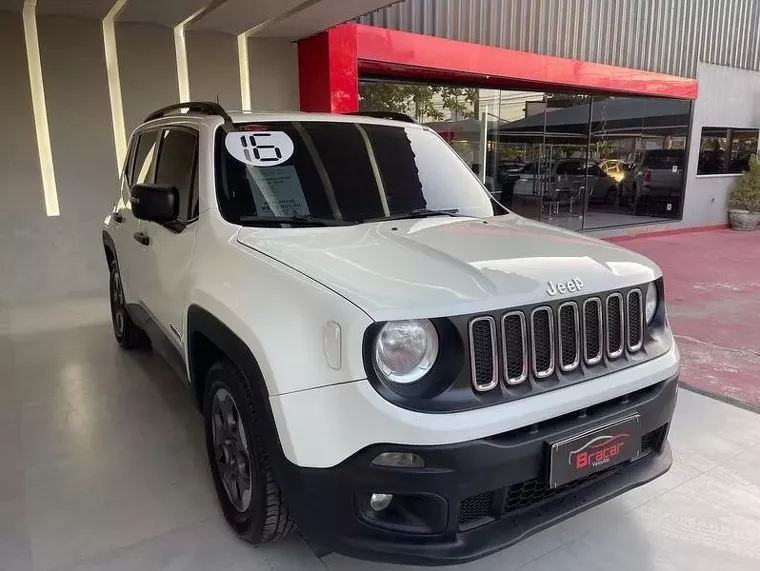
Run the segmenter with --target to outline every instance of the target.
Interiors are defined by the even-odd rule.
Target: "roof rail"
[[[386,119],[399,121],[409,123],[417,123],[412,117],[405,113],[390,111],[360,111],[356,112],[343,113],[347,115],[363,116],[381,119]]]
[[[185,102],[173,104],[162,108],[150,114],[145,120],[145,122],[165,117],[170,115],[172,111],[177,111],[183,109],[205,115],[218,115],[222,117],[226,123],[232,123],[232,120],[222,106],[214,102],[201,101],[197,102]]]

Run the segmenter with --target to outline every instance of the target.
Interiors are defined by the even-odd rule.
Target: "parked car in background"
[[[630,172],[623,182],[623,195],[632,205],[635,213],[647,213],[676,215],[682,190],[685,161],[685,149],[656,149],[645,151],[640,160]]]
[[[598,162],[581,159],[566,159],[555,162],[549,169],[549,163],[530,163],[519,173],[519,179],[515,182],[513,194],[518,195],[539,195],[548,200],[556,200],[562,202],[573,200],[581,200],[587,190],[586,199],[590,202],[604,202],[615,203],[617,196],[617,182],[603,171]]]

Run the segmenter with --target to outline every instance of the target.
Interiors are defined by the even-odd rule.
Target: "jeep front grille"
[[[473,319],[469,326],[469,337],[471,357],[472,381],[474,388],[479,391],[486,391],[495,387],[498,383],[497,342],[497,338],[494,318],[486,316]]]
[[[502,319],[502,351],[504,362],[504,373],[507,384],[512,385],[519,384],[526,380],[528,375],[528,352],[527,327],[524,313],[515,310],[504,315]]]
[[[533,374],[538,378],[545,378],[551,375],[554,371],[554,327],[551,307],[545,306],[533,310],[531,314],[531,337]]]
[[[562,371],[567,372],[574,370],[579,365],[580,359],[578,307],[575,302],[566,302],[561,305],[558,310],[558,342],[559,365]]]
[[[607,356],[611,359],[615,359],[621,356],[624,350],[623,311],[623,301],[622,297],[619,293],[615,293],[608,296],[606,302],[607,340]]]
[[[629,292],[627,296],[627,337],[628,349],[635,352],[641,348],[643,340],[643,313],[642,294],[640,289],[634,289]]]
[[[603,356],[603,328],[602,303],[599,298],[589,298],[583,302],[584,322],[583,332],[584,358],[587,365],[594,365],[600,362]]]
[[[469,352],[473,387],[480,392],[491,391],[501,381],[507,386],[521,385],[530,378],[539,383],[556,375],[572,374],[576,371],[593,369],[605,359],[609,362],[622,358],[627,349],[629,354],[640,351],[644,345],[645,331],[642,290],[637,288],[624,293],[614,292],[604,295],[565,301],[531,308],[508,311],[500,315],[481,315],[468,321]]]

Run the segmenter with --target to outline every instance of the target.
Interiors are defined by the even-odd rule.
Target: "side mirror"
[[[179,197],[177,189],[172,185],[152,184],[136,184],[130,189],[130,202],[133,214],[138,219],[162,223],[169,223],[177,220],[179,211]]]

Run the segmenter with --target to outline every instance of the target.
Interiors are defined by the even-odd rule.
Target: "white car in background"
[[[614,204],[617,196],[617,181],[605,172],[597,162],[580,159],[563,159],[555,162],[528,163],[519,174],[519,178],[514,185],[514,195],[533,196],[540,196],[547,200],[563,202],[574,201],[580,204],[585,195],[589,202],[604,202]]]

